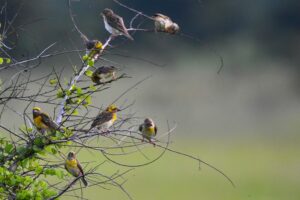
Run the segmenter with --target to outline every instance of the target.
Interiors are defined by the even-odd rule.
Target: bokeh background
[[[121,103],[136,101],[131,111],[142,117],[150,116],[156,121],[161,132],[166,132],[166,121],[176,121],[178,126],[172,139],[172,148],[198,157],[223,170],[237,184],[235,189],[219,174],[202,164],[199,171],[198,163],[177,155],[168,153],[160,160],[148,166],[136,169],[127,176],[128,180],[125,186],[134,199],[150,200],[155,199],[253,199],[257,200],[276,199],[300,199],[300,170],[300,89],[300,56],[300,1],[292,0],[270,0],[254,1],[232,0],[223,1],[211,0],[128,0],[122,2],[149,15],[158,12],[165,13],[181,26],[181,34],[175,36],[151,33],[138,33],[134,35],[135,41],[126,43],[119,47],[117,53],[123,56],[108,55],[107,58],[116,62],[123,71],[131,75],[134,79],[122,80],[114,84],[111,91],[102,93],[97,99],[99,106],[105,106],[125,90],[139,80],[151,75],[149,79],[122,98]],[[58,51],[83,48],[80,38],[74,30],[68,15],[67,1],[57,0],[26,0],[15,22],[15,26],[27,24],[18,30],[19,36],[17,47],[10,53],[19,60],[36,55],[44,48],[54,42],[58,42],[53,51]],[[110,7],[125,18],[126,23],[135,14],[108,0],[72,0],[72,7],[78,26],[89,37],[104,40],[108,37],[99,14],[103,8]],[[79,65],[78,55],[65,55],[45,60],[35,75],[42,74],[53,67],[71,69],[71,65]],[[84,194],[90,199],[127,199],[125,195],[118,190],[88,189]],[[10,0],[8,17],[12,17],[20,4],[20,0]],[[88,154],[78,156],[87,162],[93,160],[95,156]],[[2,79],[9,76],[14,71],[7,70],[0,73]],[[217,71],[221,65],[220,56],[223,60],[223,69],[218,75]],[[17,121],[8,120],[12,127],[16,126]],[[149,147],[147,153],[151,158],[153,148]],[[22,109],[22,105],[18,104],[14,107]],[[102,171],[111,170],[104,166]],[[156,63],[155,65],[141,59]]]

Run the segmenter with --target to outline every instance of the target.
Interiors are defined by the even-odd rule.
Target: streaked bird
[[[90,130],[96,128],[100,131],[107,131],[113,124],[117,119],[117,115],[116,113],[121,110],[119,109],[114,105],[111,105],[107,107],[105,111],[101,112],[95,119],[92,124]]]
[[[40,132],[44,133],[49,130],[52,132],[57,130],[61,131],[63,130],[60,130],[60,126],[50,118],[48,114],[41,111],[41,108],[37,107],[34,107],[33,110],[33,120],[35,125]]]
[[[180,29],[178,25],[174,22],[167,16],[160,13],[156,13],[153,17],[155,24],[154,22],[155,27],[155,31],[160,32],[165,32],[170,34],[174,34],[178,33]]]
[[[83,176],[81,178],[81,180],[86,188],[88,184],[84,176],[84,173],[82,167],[79,162],[76,158],[75,153],[71,151],[70,153],[69,151],[67,158],[65,162],[65,168],[69,173],[75,177]]]
[[[143,140],[144,142],[144,139],[147,139],[149,142],[150,143],[154,145],[155,147],[155,143],[151,140],[156,136],[157,132],[157,129],[158,131],[157,127],[152,119],[148,118],[147,117],[144,121],[144,123],[139,126],[139,130],[142,134]]]
[[[127,29],[124,23],[123,18],[114,13],[111,9],[105,8],[102,12],[101,14],[103,18],[104,22],[105,28],[111,35],[116,36],[123,35],[129,39],[132,40],[134,40],[130,34],[129,34]]]
[[[101,80],[106,79],[112,78],[112,80],[115,80],[116,78],[116,67],[112,66],[104,66],[97,68],[93,73],[91,79],[93,82],[98,84],[101,83]]]

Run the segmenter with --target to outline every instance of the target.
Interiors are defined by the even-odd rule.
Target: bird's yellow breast
[[[155,135],[155,128],[152,126],[150,127],[145,128],[144,134],[148,136],[152,136]]]
[[[71,168],[77,168],[77,163],[76,159],[71,159],[73,160],[66,160],[66,165]]]
[[[49,127],[43,123],[42,118],[41,116],[38,116],[34,118],[34,124],[35,124],[37,128],[47,129]]]
[[[116,119],[117,121],[117,114],[115,113],[113,113],[112,117],[112,121],[113,123]]]

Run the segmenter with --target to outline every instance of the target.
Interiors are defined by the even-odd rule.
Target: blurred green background
[[[121,105],[135,100],[135,105],[122,116],[134,112],[141,117],[151,116],[157,122],[160,134],[166,132],[166,120],[178,122],[178,126],[172,139],[171,148],[199,157],[225,172],[236,183],[236,189],[216,172],[202,164],[199,171],[198,163],[187,158],[167,152],[162,159],[148,166],[138,168],[126,175],[127,182],[124,186],[134,199],[212,199],[253,199],[257,200],[278,199],[300,199],[300,144],[300,109],[299,82],[300,22],[300,1],[267,0],[257,1],[230,0],[226,1],[168,0],[161,1],[155,0],[128,0],[123,2],[150,15],[157,12],[165,13],[180,25],[182,33],[198,38],[198,40],[190,39],[184,35],[172,36],[162,34],[138,33],[134,35],[135,41],[123,44],[115,53],[131,56],[127,58],[115,55],[107,55],[107,58],[118,63],[118,67],[133,77],[133,79],[121,80],[113,85],[111,91],[106,91],[97,96],[97,107],[106,106],[122,92],[139,80],[151,75],[153,76],[117,102]],[[19,35],[17,47],[9,52],[18,60],[33,56],[53,42],[58,42],[53,51],[58,51],[83,48],[80,38],[75,32],[69,19],[66,1],[58,0],[26,0],[16,20],[15,26],[38,20],[17,30]],[[129,20],[134,14],[108,0],[73,0],[72,6],[76,21],[81,30],[90,37],[104,40],[108,35],[104,30],[99,12],[106,7],[110,7],[123,16],[127,24]],[[37,76],[46,72],[54,66],[58,69],[65,67],[67,75],[72,65],[80,65],[78,55],[64,55],[44,60],[42,66],[32,76]],[[89,188],[83,192],[88,199],[127,199],[125,194],[116,189]],[[20,4],[20,0],[11,0],[9,4],[8,16],[12,17]],[[81,153],[78,158],[84,162],[95,161],[95,155],[88,153]],[[104,173],[111,174],[115,169],[126,170],[106,163],[101,169]],[[6,117],[11,127],[16,128],[22,119],[9,120],[15,117],[9,112]],[[158,150],[149,145],[144,152],[150,157],[156,157]],[[0,77],[4,79],[19,69],[1,71]],[[224,62],[223,70],[217,74],[220,64],[220,55]],[[163,65],[157,66],[136,58],[142,58]],[[138,158],[132,157],[122,162],[138,161]],[[14,108],[22,109],[24,105],[15,103]],[[97,159],[101,162],[105,159],[97,155]],[[53,108],[48,108],[48,112],[53,112]],[[14,39],[13,35],[6,40]],[[99,66],[107,63],[102,61]]]

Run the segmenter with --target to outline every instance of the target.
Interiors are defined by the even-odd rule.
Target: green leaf
[[[57,94],[56,93],[57,98],[63,98],[65,95],[63,91],[61,90],[63,89],[58,89]]]
[[[88,69],[85,73],[86,76],[91,77],[92,77],[93,73],[93,71],[89,70]]]
[[[9,145],[8,143],[5,147],[5,151],[7,154],[11,153],[11,152],[13,149],[13,145],[9,143]]]
[[[6,63],[9,64],[11,63],[11,59],[10,58],[6,58]]]
[[[72,115],[76,115],[75,116],[79,115],[79,113],[78,109],[75,109],[72,113]]]
[[[79,87],[77,87],[76,90],[77,94],[80,95],[82,94],[82,89]]]
[[[88,66],[93,67],[94,65],[94,61],[92,60],[88,60]]]
[[[52,84],[52,86],[57,84],[58,82],[58,81],[55,77],[54,79],[50,79],[49,82],[51,86]]]
[[[3,64],[4,60],[1,56],[0,59],[0,65]]]
[[[89,86],[89,89],[92,91],[96,91],[97,90],[97,86],[96,88],[93,84]]]
[[[54,146],[52,149],[51,147],[51,150],[54,155],[57,154],[57,151]]]
[[[83,62],[84,61],[88,60],[88,55],[84,55],[82,58]]]

